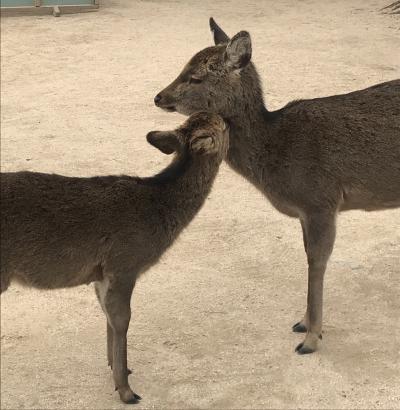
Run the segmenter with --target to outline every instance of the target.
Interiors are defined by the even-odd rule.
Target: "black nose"
[[[160,101],[162,97],[161,96],[160,94],[157,94],[154,99],[154,103],[157,105]]]

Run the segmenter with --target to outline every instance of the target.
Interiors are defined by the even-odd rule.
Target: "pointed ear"
[[[215,46],[216,45],[224,43],[228,43],[230,39],[229,38],[225,32],[220,28],[212,17],[211,17],[209,21],[210,28],[213,34]]]
[[[234,69],[239,69],[244,67],[250,62],[251,58],[252,50],[250,34],[245,31],[241,31],[234,36],[230,41],[227,46],[225,54],[227,64]]]
[[[179,139],[175,132],[171,131],[153,131],[148,133],[146,138],[149,143],[160,150],[162,152],[166,154],[171,154],[179,149],[180,145]]]
[[[201,154],[212,151],[215,147],[215,143],[213,138],[209,136],[203,136],[193,139],[193,140],[190,145],[192,151]]]

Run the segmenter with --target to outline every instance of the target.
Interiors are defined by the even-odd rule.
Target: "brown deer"
[[[89,178],[73,178],[59,175],[28,172],[1,173],[1,292],[5,291],[12,280],[40,289],[52,289],[70,287],[95,282],[96,293],[107,320],[107,349],[108,363],[112,368],[115,385],[122,401],[132,404],[141,398],[131,390],[128,382],[127,355],[127,335],[131,314],[130,302],[133,289],[137,278],[156,262],[193,218],[202,206],[210,191],[222,160],[228,150],[228,129],[220,116],[210,113],[196,113],[175,131],[151,132],[147,135],[148,142],[167,154],[177,153],[175,158],[169,166],[156,176],[144,178],[125,176],[100,176]]]
[[[211,17],[210,26],[214,36],[215,46],[204,49],[193,56],[176,79],[155,97],[155,104],[167,111],[177,111],[188,116],[201,109],[220,114],[230,124],[230,143],[227,159],[229,165],[258,188],[281,213],[300,219],[308,262],[308,284],[307,309],[303,319],[292,327],[294,332],[307,332],[305,339],[295,350],[300,354],[310,353],[316,350],[322,331],[323,281],[327,263],[334,245],[337,213],[352,209],[377,210],[400,207],[400,80],[391,81],[346,94],[291,102],[277,111],[268,111],[264,103],[261,82],[251,59],[252,51],[250,34],[243,30],[230,39]]]

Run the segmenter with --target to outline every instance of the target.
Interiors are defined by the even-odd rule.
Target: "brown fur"
[[[130,300],[137,277],[155,263],[193,218],[203,204],[211,188],[221,162],[228,148],[228,131],[223,120],[215,114],[198,113],[189,118],[184,125],[172,132],[150,132],[147,137],[148,141],[165,153],[177,152],[172,164],[155,177],[143,178],[127,176],[104,176],[89,178],[76,178],[31,172],[1,173],[1,292],[5,291],[13,279],[32,287],[44,289],[64,288],[95,282],[96,293],[107,318],[108,361],[113,368],[114,381],[123,402],[134,402],[140,397],[133,393],[128,383],[128,374],[126,358],[126,336],[131,315]]]
[[[210,23],[216,44],[199,52],[191,59],[177,79],[155,97],[156,105],[169,111],[175,110],[183,114],[189,115],[199,110],[206,110],[218,113],[230,124],[230,144],[227,161],[230,166],[262,191],[274,206],[285,215],[300,218],[309,267],[307,309],[304,319],[293,327],[294,331],[307,331],[306,340],[295,349],[300,353],[309,353],[315,351],[322,329],[322,305],[323,279],[327,263],[334,245],[337,213],[341,211],[353,209],[377,210],[400,207],[400,80],[394,80],[351,93],[307,100],[295,101],[274,112],[268,111],[264,104],[261,83],[254,65],[250,61],[252,53],[250,35],[243,30],[230,39],[211,18]]]

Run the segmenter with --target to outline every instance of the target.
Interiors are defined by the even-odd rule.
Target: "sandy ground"
[[[373,213],[352,212],[341,215],[336,245],[326,279],[324,341],[318,353],[301,357],[293,352],[303,336],[291,333],[291,325],[303,316],[306,298],[306,264],[299,223],[279,214],[256,190],[224,165],[206,205],[171,250],[138,283],[133,296],[133,316],[129,332],[129,362],[134,371],[130,379],[135,391],[144,397],[138,408],[400,408],[400,210]],[[399,17],[381,14],[378,9],[389,2],[369,0],[335,1],[190,1],[104,1],[99,13],[51,17],[2,18],[2,170],[22,169],[76,175],[123,173],[151,175],[169,160],[144,141],[148,130],[172,128],[184,118],[155,109],[152,97],[175,77],[191,54],[212,43],[207,19],[212,14],[229,34],[246,28],[253,36],[254,59],[264,80],[266,99],[270,109],[278,108],[289,100],[351,91],[400,76]],[[105,359],[105,319],[96,301],[92,286],[48,292],[24,289],[14,285],[1,297],[1,408],[62,408],[122,408]]]

